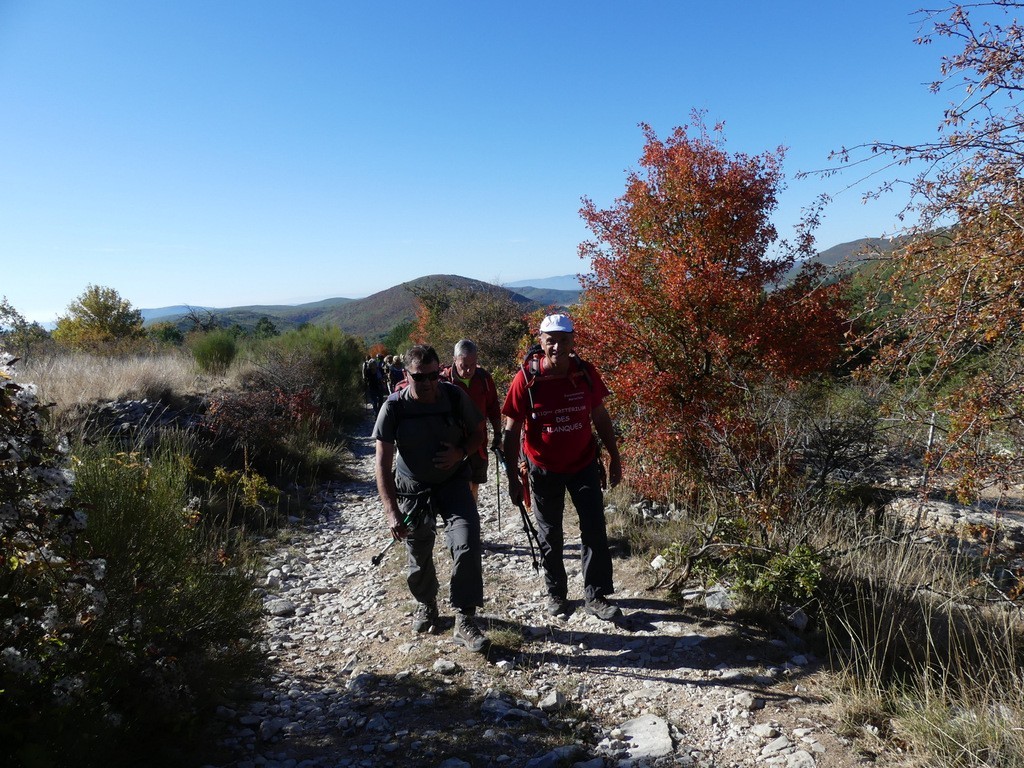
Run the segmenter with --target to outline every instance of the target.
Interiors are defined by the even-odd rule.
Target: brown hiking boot
[[[622,616],[621,610],[616,606],[600,596],[585,600],[585,608],[586,612],[608,622]]]
[[[474,617],[466,614],[458,613],[456,616],[453,636],[455,641],[459,643],[472,652],[479,652],[483,650],[487,644],[487,640],[477,625]]]
[[[436,627],[438,619],[438,609],[435,601],[430,603],[418,603],[416,608],[413,614],[412,625],[414,632],[421,633],[429,631],[432,627]]]
[[[553,595],[548,595],[545,602],[544,609],[547,614],[551,616],[564,618],[569,616],[573,613],[573,609],[566,598]]]

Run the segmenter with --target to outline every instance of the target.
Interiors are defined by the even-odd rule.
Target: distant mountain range
[[[813,263],[819,263],[825,266],[833,280],[856,270],[862,266],[870,256],[889,253],[901,243],[901,238],[862,238],[857,240],[837,245],[820,252],[809,261]],[[800,263],[796,265],[789,271],[784,279],[783,283],[790,281],[795,277],[804,264]]]
[[[878,253],[890,253],[900,242],[900,238],[862,238],[857,240],[837,245],[818,253],[812,261],[821,263],[828,267],[840,267],[855,269],[868,256]]]
[[[238,325],[251,330],[262,317],[268,317],[280,331],[285,331],[307,323],[333,325],[354,336],[360,337],[371,343],[380,339],[396,326],[415,319],[416,293],[441,286],[483,291],[505,291],[527,312],[544,306],[569,307],[577,301],[581,292],[578,283],[573,291],[549,288],[523,287],[518,291],[455,275],[429,275],[409,281],[360,299],[336,298],[296,305],[261,305],[221,308],[182,305],[141,310],[146,324],[157,322],[172,322],[185,329],[191,326],[187,316],[194,311],[202,316],[213,314],[220,326]]]
[[[455,275],[429,275],[397,285],[361,299],[335,298],[296,305],[259,305],[225,308],[201,307],[182,305],[140,310],[146,323],[173,322],[186,329],[190,324],[186,316],[193,310],[202,314],[213,313],[221,326],[239,325],[251,330],[262,317],[270,318],[279,330],[285,331],[307,323],[335,325],[351,335],[365,339],[369,343],[379,340],[397,325],[415,319],[416,292],[439,286],[491,291],[505,291],[528,312],[543,307],[569,308],[578,301],[581,291],[579,275],[566,275],[518,281],[499,286]],[[859,256],[872,250],[891,251],[895,241],[878,238],[864,238],[835,246],[819,253],[814,260],[839,270],[856,269]]]
[[[194,310],[205,311],[217,311],[210,307],[194,307],[187,305],[176,305],[172,306],[158,308],[140,309],[144,322],[147,323],[172,317],[179,317],[185,315]]]
[[[576,274],[536,279],[531,279],[515,282],[505,283],[504,286],[508,288],[519,288],[548,289],[564,291],[574,291],[579,292],[581,288],[580,280],[580,276]]]

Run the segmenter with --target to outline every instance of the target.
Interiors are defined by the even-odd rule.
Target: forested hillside
[[[549,305],[569,306],[579,297],[576,291],[530,290],[531,295],[525,295],[491,284],[455,275],[429,275],[394,286],[361,299],[340,298],[293,306],[254,306],[199,310],[200,314],[213,316],[220,327],[236,325],[251,330],[262,317],[268,317],[280,331],[292,330],[305,323],[336,326],[344,332],[371,342],[377,341],[398,325],[415,320],[417,295],[442,288],[468,289],[506,294],[523,307],[524,313]],[[159,321],[176,323],[185,331],[194,324],[185,312],[159,317]]]
[[[392,328],[415,319],[416,295],[440,287],[477,289],[507,293],[528,312],[544,307],[571,307],[580,299],[581,291],[544,287],[545,279],[538,279],[539,287],[530,285],[505,287],[455,275],[434,274],[399,284],[364,298],[333,298],[297,305],[260,305],[220,308],[197,308],[194,312],[214,316],[221,327],[237,325],[245,329],[253,329],[262,317],[269,318],[279,331],[293,330],[305,323],[335,325],[343,331],[371,342],[381,340]],[[864,238],[833,246],[817,254],[812,260],[831,268],[846,262],[854,267],[861,256],[871,253],[890,253],[896,241],[882,238]],[[188,317],[190,307],[184,306],[142,311],[147,324],[155,322],[174,322],[183,330],[188,330],[193,324]],[[798,264],[789,277],[795,276]]]

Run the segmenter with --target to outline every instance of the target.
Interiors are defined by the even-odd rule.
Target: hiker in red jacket
[[[548,596],[545,608],[550,615],[563,616],[572,612],[567,599],[567,576],[563,560],[564,537],[563,522],[565,495],[568,491],[579,517],[585,611],[607,621],[621,616],[621,610],[605,598],[614,591],[611,557],[607,537],[598,446],[592,430],[592,425],[609,455],[608,479],[613,487],[621,480],[621,463],[611,419],[602,401],[610,394],[595,368],[572,354],[574,326],[567,314],[547,315],[539,327],[541,354],[527,361],[514,378],[500,412],[504,415],[503,450],[508,459],[520,456],[520,440],[525,426],[522,449],[527,461],[530,490]],[[522,504],[523,490],[516,460],[507,461],[509,494],[514,504]]]
[[[493,436],[490,447],[493,449],[501,447],[501,417],[496,386],[490,373],[478,365],[478,346],[470,339],[461,339],[454,347],[453,364],[443,369],[441,373],[441,380],[450,382],[463,389],[491,425]],[[474,500],[478,499],[479,485],[486,482],[488,473],[488,455],[486,441],[467,459],[472,471],[471,488]]]

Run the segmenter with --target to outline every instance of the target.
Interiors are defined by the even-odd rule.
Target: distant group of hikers
[[[563,560],[563,512],[567,490],[579,516],[585,611],[606,621],[621,617],[621,610],[607,599],[614,589],[603,502],[605,479],[614,487],[621,479],[621,465],[613,425],[603,402],[609,393],[595,367],[573,354],[574,324],[566,313],[545,316],[539,327],[539,340],[517,372],[500,407],[493,377],[478,364],[478,345],[465,338],[455,345],[452,364],[443,368],[436,350],[423,344],[411,347],[400,360],[378,355],[374,388],[376,419],[374,427],[376,484],[393,538],[406,544],[408,587],[417,604],[411,626],[416,633],[437,629],[439,583],[433,559],[436,521],[441,519],[446,545],[452,560],[449,595],[455,614],[454,639],[470,651],[484,651],[488,641],[474,618],[483,601],[481,524],[477,504],[478,487],[488,479],[488,422],[493,435],[489,445],[506,471],[510,501],[521,510],[525,532],[536,537],[547,594],[545,609],[550,616],[567,617],[574,609],[568,598],[568,579]],[[607,475],[600,460],[598,438],[610,458]],[[525,510],[528,503],[536,529]]]
[[[371,406],[376,414],[387,396],[394,391],[404,379],[404,365],[402,357],[386,355],[382,354],[368,357],[362,364],[361,373],[365,402]]]

